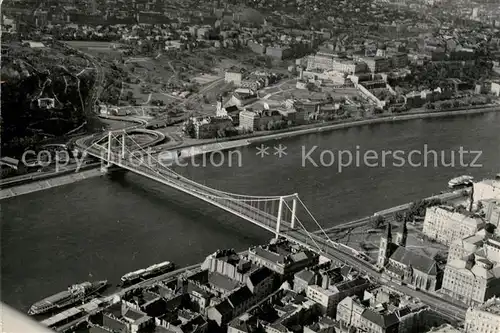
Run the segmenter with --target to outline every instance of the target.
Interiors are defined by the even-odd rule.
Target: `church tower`
[[[388,258],[389,254],[389,246],[392,242],[392,227],[390,223],[388,223],[386,227],[386,229],[385,234],[381,236],[380,242],[378,258],[377,264],[380,268],[384,267],[387,263]]]
[[[216,110],[217,113],[220,113],[222,109],[222,103],[223,105],[222,99],[222,95],[220,95],[217,101]]]
[[[405,220],[403,224],[403,229],[396,234],[396,239],[395,243],[399,246],[404,247],[406,247],[407,238],[408,234],[407,222]]]
[[[222,95],[220,95],[217,101],[216,110],[216,116],[218,117],[222,117],[227,116],[227,112],[223,106],[223,99]]]

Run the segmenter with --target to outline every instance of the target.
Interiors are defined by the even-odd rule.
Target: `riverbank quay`
[[[96,298],[82,305],[71,308],[59,313],[40,322],[43,325],[51,329],[58,331],[64,331],[70,329],[75,326],[88,319],[89,316],[98,312],[104,307],[120,300],[120,298],[137,289],[147,287],[164,280],[168,282],[182,274],[188,271],[194,271],[201,268],[201,264],[197,264],[185,267],[184,267],[168,273],[143,281],[131,286],[119,290],[109,295],[100,298]]]
[[[181,144],[174,147],[174,150],[185,152],[187,156],[197,155],[211,152],[217,150],[216,148],[223,143],[233,142],[232,144],[228,144],[226,149],[236,148],[269,141],[288,138],[296,136],[336,130],[360,126],[393,122],[433,118],[449,117],[480,114],[492,112],[500,112],[500,105],[493,105],[493,106],[470,109],[456,109],[444,111],[412,112],[395,115],[381,115],[367,119],[352,120],[320,123],[299,126],[271,132],[260,132],[223,139],[212,139],[197,143]]]
[[[180,268],[153,278],[145,280],[135,284],[99,298],[95,298],[85,304],[68,309],[44,320],[40,322],[43,325],[58,332],[65,331],[74,327],[87,320],[89,316],[102,310],[103,307],[119,302],[121,298],[139,288],[146,288],[162,281],[170,282],[176,279],[181,275],[187,272],[195,272],[201,269],[202,263],[198,263],[196,264]],[[247,250],[237,253],[240,255],[247,255]]]
[[[314,124],[291,128],[271,133],[267,132],[222,139],[205,140],[200,143],[182,144],[184,143],[177,144],[174,139],[167,134],[157,138],[156,143],[166,138],[170,143],[167,149],[152,148],[152,154],[164,152],[181,152],[180,156],[184,158],[190,158],[194,156],[210,153],[215,151],[228,150],[268,141],[277,140],[300,135],[316,133],[367,125],[392,122],[431,118],[446,117],[480,114],[484,113],[500,111],[500,106],[496,105],[494,106],[477,108],[464,110],[462,109],[442,111],[422,112],[407,113],[403,115],[387,115],[379,116],[375,118],[343,122]],[[0,189],[0,200],[17,195],[29,193],[44,189],[44,183],[38,186],[33,186],[28,192],[25,187],[11,191]],[[147,120],[127,117],[109,116],[102,116],[103,118],[134,123],[137,125],[125,128],[129,130],[139,129],[147,124]],[[53,181],[51,187],[69,184],[66,177],[63,182]],[[65,177],[64,173],[60,174],[51,174],[50,177],[55,178],[60,176]],[[24,182],[37,182],[38,180],[26,178]],[[95,176],[100,175],[96,171]],[[73,179],[80,180],[77,177]],[[366,222],[360,221],[361,224]]]
[[[313,232],[315,234],[321,234],[325,233],[328,235],[332,233],[336,233],[344,230],[349,229],[355,228],[367,225],[371,220],[372,216],[368,216],[357,220],[344,223],[322,230],[318,230]],[[391,223],[395,221],[394,216],[397,212],[403,212],[410,208],[412,202],[408,203],[375,212],[373,216],[379,215],[383,217],[385,221]],[[423,199],[426,200],[439,199],[443,201],[447,201],[456,200],[464,197],[463,190],[454,190],[456,191],[447,192],[436,195],[429,196],[429,197]]]
[[[86,168],[77,172],[75,167],[74,169],[66,170],[62,172],[57,172],[32,178],[33,179],[24,179],[18,184],[3,188],[0,191],[0,200],[22,195],[40,191],[77,182],[102,175],[100,168],[100,163],[94,163],[94,164],[86,166]]]

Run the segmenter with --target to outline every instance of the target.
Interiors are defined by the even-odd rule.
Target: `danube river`
[[[112,180],[104,176],[65,186],[2,201],[1,248],[2,300],[23,312],[35,301],[64,289],[72,283],[105,278],[116,284],[122,274],[167,259],[181,266],[198,262],[218,248],[243,249],[251,245],[266,242],[271,235],[244,221],[198,200],[132,174],[127,174],[123,180]],[[217,188],[237,193],[256,195],[269,195],[298,193],[320,223],[326,227],[371,214],[375,211],[401,204],[445,190],[449,179],[462,174],[469,174],[479,179],[491,176],[500,171],[500,112],[481,115],[428,119],[372,125],[296,137],[266,143],[268,155],[256,156],[256,146],[247,146],[232,154],[232,167],[228,166],[228,152],[223,166],[185,167],[179,172]],[[339,172],[338,163],[332,163],[331,156],[338,158],[338,150],[351,151],[354,161]],[[435,165],[432,154],[425,167],[423,157],[415,152],[409,160],[410,151],[435,150],[440,161]],[[460,162],[459,150],[482,151],[474,166],[462,166],[475,160],[477,153],[465,153]],[[286,147],[286,155],[276,156],[274,146]],[[450,163],[452,151],[455,155],[455,166],[442,166]],[[380,158],[386,152],[385,167]],[[366,154],[379,157],[364,160]],[[397,159],[392,152],[402,150]],[[361,158],[356,164],[356,150]],[[344,163],[349,153],[343,152]],[[313,150],[309,159],[303,157]]]

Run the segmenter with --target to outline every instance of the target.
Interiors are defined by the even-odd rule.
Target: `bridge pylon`
[[[278,240],[280,236],[280,228],[282,216],[283,206],[284,199],[282,195],[279,199],[279,203],[277,219],[276,226],[275,236],[276,240]]]
[[[293,197],[292,205],[291,218],[290,225],[291,223],[291,229],[294,229],[295,227],[296,218],[297,200],[298,195],[296,192]]]
[[[112,142],[113,136],[111,131],[109,131],[108,134],[107,151],[106,168],[108,168],[111,166],[112,152]]]

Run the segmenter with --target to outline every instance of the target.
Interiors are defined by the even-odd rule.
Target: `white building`
[[[341,59],[333,56],[327,55],[317,54],[308,57],[307,66],[307,70],[331,70],[343,73],[352,74],[363,72],[367,71],[367,65],[362,62],[357,62],[352,60],[346,59]]]
[[[474,194],[474,202],[481,201],[487,199],[500,199],[500,180],[487,179],[473,184]]]
[[[365,306],[361,302],[361,300],[357,297],[346,297],[339,303],[337,307],[336,320],[340,322],[346,326],[357,327],[361,327],[361,316],[365,309]]]
[[[450,256],[446,266],[442,284],[441,292],[469,305],[474,305],[481,304],[490,298],[500,294],[500,237],[495,235],[489,235],[483,232],[479,232],[476,236],[465,238],[461,248],[459,242],[455,242],[450,249]],[[458,259],[457,257],[462,254]]]
[[[491,93],[492,93],[498,97],[500,96],[500,83],[494,82],[492,82],[491,87]]]
[[[328,315],[332,315],[335,307],[335,293],[331,290],[325,289],[320,286],[316,285],[312,285],[307,287],[306,292],[306,296],[321,306],[324,314]]]
[[[500,199],[488,199],[482,201],[483,206],[483,210],[485,214],[485,219],[487,222],[497,226],[497,233],[499,233],[500,231],[499,227],[500,225]]]
[[[475,234],[480,228],[484,226],[484,222],[480,217],[464,215],[450,208],[442,206],[436,206],[427,208],[423,226],[423,233],[429,238],[446,245],[450,245],[453,241],[462,239]]]
[[[241,86],[242,78],[242,74],[241,72],[233,71],[226,71],[224,80],[227,84],[228,83],[232,82],[236,87],[240,87]]]
[[[476,308],[472,308],[467,311],[465,325],[465,331],[468,333],[498,333],[500,330],[500,298],[496,298],[490,300],[481,306]]]

